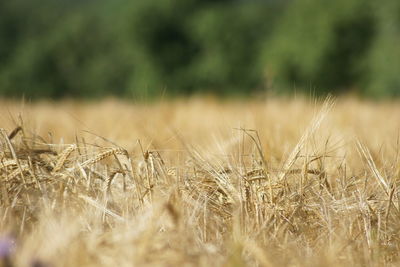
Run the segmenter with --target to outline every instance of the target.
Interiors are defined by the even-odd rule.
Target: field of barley
[[[192,98],[140,104],[109,99],[98,102],[14,102],[0,99],[0,266],[326,266],[400,266],[400,101],[373,102],[348,98],[311,100],[307,99],[220,100],[204,98]]]

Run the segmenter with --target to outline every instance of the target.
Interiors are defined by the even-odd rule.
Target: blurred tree
[[[274,82],[274,86],[288,90],[298,89],[308,91],[312,88],[316,88],[316,93],[326,93],[334,90],[338,92],[361,86],[362,80],[366,74],[365,58],[369,50],[375,34],[376,21],[369,1],[361,0],[344,0],[330,1],[308,0],[299,0],[292,3],[280,22],[272,41],[266,44],[265,51],[265,59],[267,63],[266,74],[270,84]]]
[[[400,1],[394,0],[388,0],[383,4],[379,2],[374,3],[374,11],[376,9],[378,21],[377,35],[373,43],[371,51],[369,55],[367,64],[369,71],[368,75],[365,77],[363,86],[364,90],[363,93],[368,96],[379,97],[383,97],[400,96],[400,77],[399,73],[400,67]]]
[[[20,40],[15,40],[14,53],[9,51],[1,57],[8,60],[5,68],[0,73],[0,90],[5,94],[10,96],[45,97],[51,97],[56,98],[69,96],[82,97],[89,97],[106,95],[110,93],[121,95],[126,87],[125,82],[131,68],[130,64],[118,49],[118,43],[114,41],[113,32],[102,23],[102,18],[92,8],[85,10],[86,6],[81,3],[79,12],[73,9],[78,6],[64,7],[47,6],[44,2],[38,3],[39,13],[31,18],[22,16],[25,14],[19,12],[15,19],[19,21],[27,20],[20,29],[15,30],[15,35],[22,36]],[[42,28],[39,14],[44,16],[42,20],[53,17],[58,8],[62,8],[63,20],[54,17],[53,25]],[[29,27],[33,27],[32,34],[29,34]],[[52,4],[58,2],[48,0]]]
[[[135,60],[137,67],[139,73],[132,82],[130,89],[139,94],[146,88],[144,92],[151,94],[155,94],[168,86],[169,93],[186,90],[184,83],[187,68],[196,56],[197,47],[191,38],[189,30],[186,27],[186,22],[191,15],[195,12],[196,1],[190,1],[174,0],[161,2],[153,0],[138,2],[129,9],[123,22],[129,24],[128,32],[121,35],[128,35],[132,38],[129,41],[135,51]]]
[[[192,1],[173,0],[161,2],[150,0],[145,2],[138,2],[131,8],[126,8],[127,12],[125,21],[129,21],[131,28],[130,33],[132,46],[136,52],[136,61],[140,74],[136,75],[132,85],[134,91],[144,91],[137,88],[152,88],[148,92],[160,91],[165,89],[169,94],[190,93],[208,90],[218,94],[247,93],[256,89],[262,84],[261,65],[258,56],[260,54],[262,41],[269,33],[278,10],[283,7],[273,2],[267,4],[263,2],[251,2],[247,3],[233,0],[207,1],[192,0]]]
[[[259,56],[262,50],[263,41],[268,37],[272,28],[275,17],[274,13],[275,9],[270,6],[255,4],[238,5],[238,4],[228,10],[224,7],[216,8],[212,10],[205,10],[197,14],[192,20],[193,35],[199,46],[198,56],[193,65],[192,74],[201,89],[226,94],[239,93],[243,90],[248,90],[252,91],[262,88],[262,62]]]
[[[296,88],[307,92],[314,87],[317,93],[356,91],[369,96],[400,96],[400,77],[396,72],[400,67],[400,2],[396,0],[386,0],[384,4],[369,0],[344,0],[330,1],[308,0],[151,0],[96,0],[16,0],[10,1],[0,0],[0,95],[19,97],[99,97],[107,95],[155,97],[165,93],[171,95],[211,92],[222,95],[247,94],[263,90],[266,84],[276,90],[289,92]]]

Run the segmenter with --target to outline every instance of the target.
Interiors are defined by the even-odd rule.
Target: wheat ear
[[[83,162],[81,166],[84,167],[91,165],[104,159],[112,155],[127,155],[127,151],[125,149],[119,148],[114,148],[107,150],[88,160],[84,162]]]
[[[59,156],[56,164],[54,168],[53,167],[53,172],[56,172],[60,170],[63,166],[66,160],[71,153],[77,149],[77,147],[75,144],[71,144],[73,145],[68,146]]]

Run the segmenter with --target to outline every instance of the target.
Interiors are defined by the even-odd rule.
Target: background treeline
[[[379,97],[400,96],[400,0],[346,0],[325,1],[317,0],[112,0],[0,0],[0,96],[19,97],[23,95],[30,98],[97,97],[112,95],[127,97],[148,97],[212,92],[221,95],[247,95],[260,92],[271,91],[278,93],[297,92],[324,94],[328,92],[339,93],[354,93],[366,96]]]

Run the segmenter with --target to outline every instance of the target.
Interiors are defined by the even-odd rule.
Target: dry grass
[[[398,102],[372,103],[349,99],[321,102],[298,99],[219,103],[213,100],[194,99],[146,105],[134,105],[111,100],[93,104],[76,102],[23,104],[0,101],[0,193],[0,251],[8,246],[12,251],[3,256],[2,266],[171,266],[339,266],[398,266],[400,262],[400,188],[400,160],[399,156],[400,106]]]

